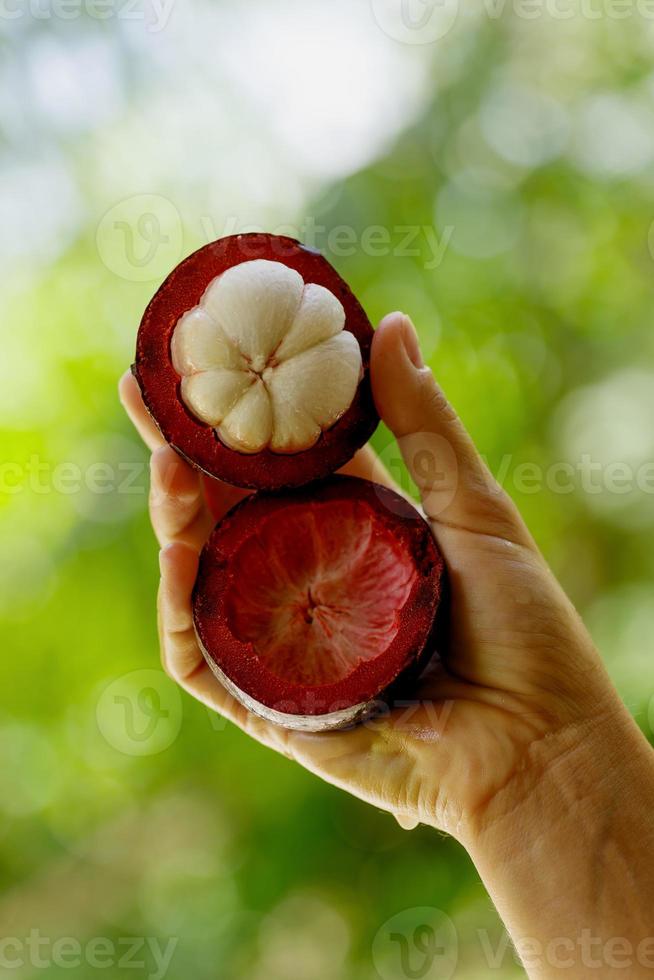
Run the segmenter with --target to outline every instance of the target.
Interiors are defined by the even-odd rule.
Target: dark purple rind
[[[323,256],[290,238],[260,234],[228,236],[203,247],[182,261],[166,279],[146,308],[138,332],[136,358],[132,371],[139,385],[145,406],[165,439],[180,456],[209,475],[240,487],[273,490],[293,487],[324,478],[344,465],[375,431],[379,420],[372,395],[369,369],[373,329],[363,309],[349,287]],[[233,266],[255,258],[263,258],[283,262],[300,273],[306,282],[314,282],[331,290],[343,304],[346,314],[345,329],[354,334],[361,348],[363,375],[350,409],[309,449],[293,454],[279,454],[266,450],[256,454],[243,454],[224,445],[212,428],[194,417],[185,406],[180,396],[180,378],[173,368],[170,346],[173,330],[183,313],[198,304],[210,281]]]

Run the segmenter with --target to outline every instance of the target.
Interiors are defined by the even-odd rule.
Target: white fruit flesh
[[[181,399],[193,415],[214,428],[223,443],[243,453],[256,453],[267,448],[277,453],[293,453],[306,450],[351,407],[362,372],[361,350],[354,334],[344,330],[345,310],[335,295],[323,286],[304,282],[300,274],[281,263],[265,260],[252,260],[233,267],[211,282],[198,305],[185,313],[176,324],[171,343],[172,362],[181,379]]]

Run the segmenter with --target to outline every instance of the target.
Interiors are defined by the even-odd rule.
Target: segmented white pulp
[[[307,449],[350,408],[362,373],[361,349],[353,334],[344,330],[345,310],[333,292],[315,283],[305,283],[300,274],[279,262],[254,259],[231,268],[210,283],[200,302],[181,317],[174,330],[171,347],[173,364],[181,379],[181,396],[190,413],[216,430],[220,439],[228,446],[243,453],[255,453],[267,448],[278,453],[292,453]]]

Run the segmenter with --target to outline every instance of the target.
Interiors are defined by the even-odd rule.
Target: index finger
[[[148,448],[153,451],[166,443],[164,438],[151,417],[143,401],[138,383],[130,370],[127,370],[120,379],[118,387],[120,400],[128,416]]]

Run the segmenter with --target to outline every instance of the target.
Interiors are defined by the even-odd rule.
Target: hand
[[[585,629],[544,562],[514,506],[490,476],[463,427],[422,362],[415,331],[406,317],[395,313],[384,320],[375,334],[371,367],[374,395],[381,417],[392,430],[422,496],[423,507],[448,566],[451,589],[451,636],[441,664],[433,667],[415,694],[417,704],[395,708],[388,716],[346,732],[313,735],[282,730],[250,714],[223,689],[206,664],[194,637],[190,601],[200,550],[215,522],[246,492],[202,477],[167,446],[144,408],[136,382],[128,372],[121,381],[120,392],[124,406],[152,453],[150,515],[160,546],[161,581],[158,606],[162,655],[165,669],[188,692],[263,743],[286,754],[325,779],[394,814],[406,826],[424,822],[464,839],[483,818],[499,792],[517,799],[529,789],[534,767],[547,765],[558,734],[607,722],[620,705]],[[343,470],[394,487],[393,481],[368,447]],[[425,454],[434,463],[432,479],[424,477]]]
[[[594,929],[600,937],[647,943],[649,911],[654,903],[654,833],[646,820],[654,808],[654,770],[651,751],[620,700],[581,621],[540,554],[515,507],[489,473],[464,428],[422,361],[415,329],[403,314],[391,314],[383,320],[374,337],[371,366],[374,396],[381,417],[393,433],[422,498],[423,509],[447,563],[451,591],[450,632],[447,646],[419,684],[413,704],[392,707],[388,714],[347,731],[316,735],[282,730],[249,713],[224,690],[205,663],[194,636],[190,601],[200,550],[214,523],[244,492],[202,477],[166,446],[144,408],[135,380],[127,373],[120,383],[121,398],[135,425],[152,451],[151,515],[160,550],[159,626],[164,667],[184,689],[264,744],[287,755],[326,780],[387,811],[408,829],[422,822],[451,833],[467,847],[514,939],[541,937],[543,950],[573,950],[562,969],[575,968],[575,977],[615,975],[606,960],[589,968],[577,936]],[[343,471],[395,486],[369,447],[360,451]],[[550,957],[529,967],[531,978],[560,976]],[[639,959],[628,976],[644,976]],[[624,871],[638,861],[639,875]]]

